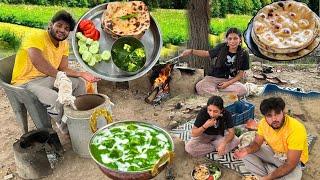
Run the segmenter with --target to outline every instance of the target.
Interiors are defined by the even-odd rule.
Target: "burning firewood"
[[[169,63],[168,63],[161,69],[156,79],[154,80],[152,90],[149,94],[145,99],[146,102],[151,104],[156,105],[160,103],[161,101],[162,100],[168,97],[170,92],[169,84],[171,72],[173,68],[174,65]]]

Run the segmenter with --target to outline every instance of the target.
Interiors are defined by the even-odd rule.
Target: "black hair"
[[[226,36],[227,38],[229,34],[233,33],[237,34],[240,38],[242,38],[242,34],[240,30],[238,28],[232,27],[233,28],[229,28],[226,33]]]
[[[70,27],[70,31],[73,31],[76,22],[75,21],[71,15],[71,14],[64,10],[61,10],[59,11],[52,17],[51,22],[53,24],[58,21],[62,20],[67,23],[68,23]]]
[[[225,37],[227,38],[229,34],[234,33],[238,35],[241,41],[240,44],[241,47],[242,39],[242,34],[240,30],[238,28],[232,27],[233,28],[229,28],[226,33]]]
[[[223,110],[223,103],[224,103],[222,98],[219,96],[213,96],[209,98],[207,102],[207,106],[212,105],[216,106],[221,110]]]
[[[279,114],[280,112],[284,110],[285,106],[285,104],[284,100],[280,97],[270,97],[272,98],[265,99],[261,102],[260,106],[260,110],[263,115],[267,115],[265,114],[269,113],[274,110],[275,112],[275,113]]]

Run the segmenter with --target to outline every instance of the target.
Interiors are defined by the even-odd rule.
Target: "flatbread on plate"
[[[310,53],[316,48],[317,48],[320,42],[320,37],[318,36],[311,44],[304,49],[300,50],[296,52],[290,53],[280,54],[282,53],[271,53],[259,48],[259,50],[261,53],[262,54],[273,59],[280,60],[291,60],[300,58]]]
[[[149,28],[150,24],[150,15],[147,7],[144,2],[140,1],[132,1],[128,2],[112,2],[108,3],[107,8],[104,12],[101,18],[102,26],[105,32],[106,32],[118,37],[123,36],[140,36]]]
[[[304,48],[311,44],[311,43],[317,35],[317,30],[316,16],[313,12],[308,6],[303,3],[298,2],[294,1],[279,1],[266,6],[259,10],[259,11],[253,20],[253,31],[251,34],[255,43],[261,48],[268,52],[277,53],[288,53],[295,52]]]

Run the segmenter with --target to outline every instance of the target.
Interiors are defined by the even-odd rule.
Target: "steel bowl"
[[[168,132],[167,132],[163,129],[155,125],[144,122],[138,121],[120,121],[112,123],[111,123],[103,127],[94,133],[91,138],[89,142],[89,150],[91,158],[95,161],[99,168],[104,174],[113,179],[124,180],[142,180],[155,178],[154,177],[158,174],[154,175],[152,174],[151,169],[146,170],[142,171],[132,172],[128,172],[110,169],[103,164],[96,160],[94,156],[91,151],[90,145],[91,145],[94,138],[98,133],[103,131],[109,128],[117,126],[124,124],[133,123],[139,125],[144,125],[159,131],[165,135],[169,141],[172,147],[172,153],[174,150],[174,144],[172,139]],[[168,164],[168,162],[163,162],[159,164],[158,173],[160,173]]]
[[[141,41],[136,38],[131,36],[126,36],[128,37],[121,37],[119,38],[115,41],[114,42],[111,49],[111,59],[120,73],[121,71],[123,74],[132,75],[139,73],[144,67],[146,63],[146,59],[144,57],[144,66],[143,66],[136,71],[130,72],[132,71],[127,71],[122,69],[118,66],[117,65],[116,60],[114,56],[113,50],[116,48],[121,47],[123,47],[123,44],[127,44],[131,46],[135,46],[137,48],[143,48],[143,49],[146,54],[146,50],[141,42]]]
[[[145,48],[146,57],[146,61],[145,65],[141,70],[134,74],[127,73],[119,70],[112,61],[107,62],[103,61],[92,66],[87,65],[83,60],[78,50],[79,49],[77,41],[78,41],[75,35],[78,31],[79,22],[84,19],[88,19],[92,20],[96,28],[100,33],[100,37],[99,41],[100,47],[99,51],[100,53],[106,50],[112,51],[111,50],[112,45],[116,39],[112,35],[107,33],[103,31],[101,23],[101,17],[104,11],[107,7],[109,3],[105,3],[95,7],[91,9],[81,17],[75,27],[75,31],[71,35],[71,41],[74,54],[77,60],[84,69],[96,76],[103,79],[110,81],[116,81],[120,82],[133,80],[142,76],[148,72],[157,62],[160,56],[160,52],[162,45],[162,39],[159,27],[154,19],[150,13],[150,27],[145,32],[139,39]]]

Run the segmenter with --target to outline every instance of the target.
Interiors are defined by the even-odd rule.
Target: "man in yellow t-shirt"
[[[297,180],[302,178],[302,171],[301,167],[308,161],[308,153],[307,134],[304,125],[297,120],[289,116],[284,113],[285,103],[281,97],[272,97],[261,101],[260,110],[264,117],[259,124],[255,139],[250,145],[234,153],[235,158],[244,158],[243,160],[247,169],[254,174],[260,177],[264,180],[271,179],[278,179]],[[264,141],[268,144],[263,144]]]
[[[56,13],[53,17],[49,25],[48,30],[40,33],[27,35],[24,39],[18,52],[17,53],[13,71],[11,84],[18,86],[22,86],[29,90],[37,96],[40,102],[44,104],[47,108],[49,115],[55,119],[58,126],[62,132],[67,133],[65,126],[61,121],[63,113],[63,105],[57,102],[58,94],[54,87],[54,81],[59,71],[65,72],[72,82],[73,95],[77,96],[85,93],[85,82],[83,79],[90,82],[95,82],[100,80],[87,72],[81,72],[73,70],[68,67],[68,63],[69,45],[67,40],[66,40],[69,34],[75,27],[75,22],[71,15],[63,10]]]

